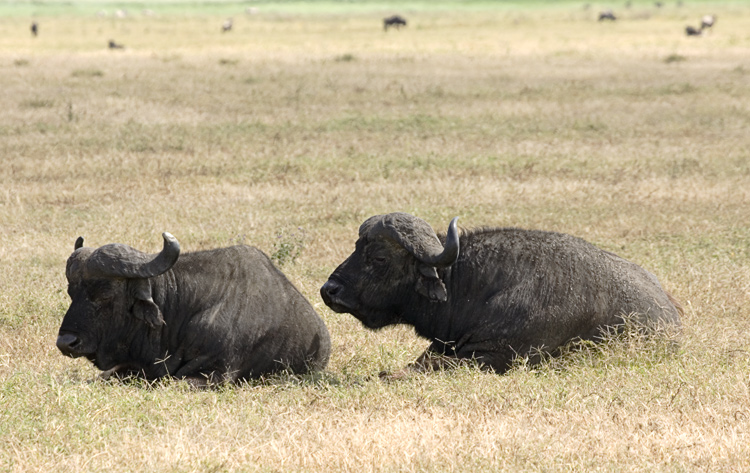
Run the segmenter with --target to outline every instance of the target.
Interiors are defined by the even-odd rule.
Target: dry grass
[[[410,10],[408,28],[383,34],[378,11],[295,14],[283,9],[251,16],[235,13],[235,31],[221,35],[222,16],[157,14],[116,20],[92,15],[40,19],[40,37],[31,40],[25,20],[0,18],[0,239],[0,469],[15,471],[515,471],[747,471],[750,467],[750,214],[750,8],[735,2],[712,7],[719,19],[715,32],[704,38],[684,38],[684,24],[696,23],[706,5],[654,8],[639,2],[616,24],[600,24],[577,4],[532,8]],[[636,337],[574,352],[533,370],[521,365],[504,377],[465,367],[385,384],[376,379],[380,370],[395,370],[414,359],[427,344],[403,327],[368,333],[351,317],[332,313],[319,301],[318,287],[352,249],[358,226],[369,215],[399,210],[415,213],[443,231],[453,215],[465,226],[510,225],[575,233],[650,268],[687,307],[679,350]],[[179,382],[148,386],[91,381],[97,373],[85,361],[62,358],[53,344],[66,304],[64,264],[80,234],[91,247],[117,241],[150,251],[159,250],[161,231],[171,231],[188,251],[245,241],[273,254],[288,245],[304,248],[282,268],[314,304],[331,329],[334,348],[329,370],[317,377],[283,378],[210,392],[192,392]],[[122,52],[105,50],[110,37],[127,46]]]

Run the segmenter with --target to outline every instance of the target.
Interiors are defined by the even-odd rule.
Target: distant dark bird
[[[32,35],[36,37],[38,34],[38,25],[36,22],[32,22],[30,29],[32,34]]]
[[[397,15],[392,15],[394,16],[388,17],[383,19],[384,26],[384,30],[387,31],[390,26],[395,26],[398,30],[402,26],[407,26],[407,21],[403,18]]]
[[[222,32],[226,32],[231,31],[233,24],[233,20],[230,18],[229,17],[222,25]]]
[[[608,9],[604,11],[600,12],[598,20],[599,21],[607,20],[614,21],[616,20],[616,16],[614,15],[613,11]]]
[[[685,31],[687,36],[698,36],[702,35],[702,28],[695,28],[692,26],[686,26]]]
[[[108,41],[108,45],[109,49],[124,49],[124,45],[118,44],[113,40]]]
[[[701,22],[701,29],[710,28],[715,24],[716,18],[714,15],[706,15],[702,17]]]

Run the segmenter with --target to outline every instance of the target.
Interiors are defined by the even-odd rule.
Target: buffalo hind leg
[[[207,366],[210,366],[213,357],[209,355],[204,355],[196,358],[181,366],[173,376],[178,379],[184,379],[193,387],[197,387],[201,388],[208,387],[215,387],[224,384],[233,383],[237,381],[237,372],[229,372],[221,373],[213,370],[208,372]]]

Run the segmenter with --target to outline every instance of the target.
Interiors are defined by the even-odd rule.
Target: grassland
[[[393,4],[299,9],[263,3],[197,7],[181,14],[165,8],[148,17],[132,6],[126,19],[95,16],[103,3],[83,3],[45,15],[43,4],[0,18],[0,414],[0,471],[749,471],[750,464],[750,7],[738,2],[710,3],[719,19],[714,32],[699,39],[683,36],[684,25],[697,23],[710,4],[670,2],[660,9],[638,1],[614,25],[595,22],[597,8],[558,2],[533,6],[443,3],[436,9],[407,4],[408,28],[384,34],[379,22]],[[383,384],[376,373],[410,363],[427,346],[406,327],[367,332],[350,316],[331,313],[319,300],[318,289],[336,265],[352,251],[358,225],[370,215],[398,210],[414,213],[443,231],[454,215],[467,227],[489,225],[548,229],[575,234],[634,261],[654,272],[685,305],[684,330],[677,352],[665,343],[625,337],[605,347],[583,349],[536,368],[520,366],[503,377],[464,367]],[[334,351],[327,372],[313,377],[283,377],[215,391],[192,391],[177,381],[153,386],[100,381],[87,361],[63,358],[53,344],[68,302],[63,266],[80,234],[90,247],[118,241],[146,251],[158,251],[161,231],[171,231],[188,251],[246,242],[276,256],[284,271],[312,302],[331,330]],[[27,28],[33,16],[40,23],[40,36],[32,39]],[[234,32],[219,32],[224,17],[234,16]],[[109,38],[125,44],[125,50],[106,50]],[[258,14],[244,14],[246,5],[257,5]]]

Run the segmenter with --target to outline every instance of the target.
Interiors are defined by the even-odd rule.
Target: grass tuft
[[[664,60],[664,62],[668,64],[672,63],[681,62],[687,61],[687,57],[684,56],[679,54],[674,53],[667,56]]]
[[[54,100],[48,99],[29,99],[23,101],[19,104],[20,108],[33,109],[50,108],[54,107],[55,103]]]
[[[71,72],[71,77],[82,78],[86,78],[103,77],[105,73],[99,69],[93,68],[85,68],[83,69],[76,69]]]

